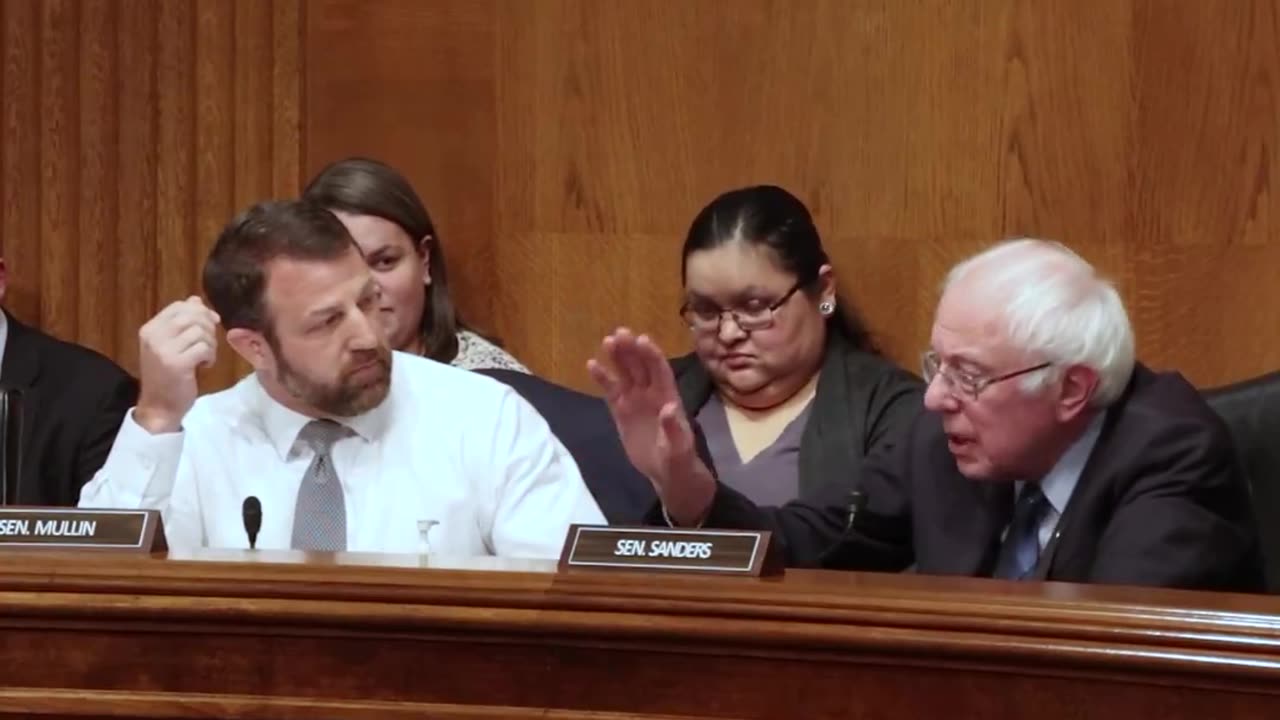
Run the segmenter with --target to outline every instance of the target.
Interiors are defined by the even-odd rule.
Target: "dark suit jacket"
[[[1261,568],[1247,487],[1225,425],[1186,381],[1176,374],[1156,374],[1138,365],[1122,398],[1111,407],[1097,443],[1036,570],[1036,579],[1065,581],[1250,591],[1262,588]],[[862,485],[868,502],[853,527],[825,558],[826,566],[847,569],[900,570],[914,562],[919,573],[988,576],[994,569],[1000,536],[1009,520],[1013,504],[1011,483],[977,483],[961,476],[950,454],[938,415],[923,412],[896,451],[869,461]],[[742,499],[722,490],[717,496],[708,526],[740,526],[752,520]],[[843,518],[846,508],[828,506],[809,510]]]
[[[826,511],[848,505],[850,492],[861,484],[865,457],[890,447],[904,432],[922,408],[922,382],[882,357],[855,349],[836,334],[829,338],[815,394],[814,405],[802,436],[799,457],[799,499],[780,508],[759,507],[723,486],[723,494],[734,496],[732,520],[741,520],[747,526],[771,529],[789,566],[814,566],[844,532],[844,514]],[[711,378],[695,355],[690,355],[672,361],[684,407],[692,418],[714,391]],[[658,507],[646,520],[652,524],[666,524]],[[706,527],[720,527],[709,520]]]
[[[546,420],[552,432],[573,456],[590,491],[610,524],[631,525],[639,524],[645,513],[657,499],[651,483],[629,462],[605,402],[600,398],[575,391],[530,374],[503,369],[482,369],[474,371],[492,377],[510,386],[534,407]]]
[[[8,320],[8,335],[0,371],[0,385],[21,390],[23,417],[22,467],[17,495],[18,504],[72,506],[78,501],[80,489],[104,464],[126,412],[137,402],[138,386],[135,380],[112,361],[87,348],[64,342],[22,324],[6,313]]]

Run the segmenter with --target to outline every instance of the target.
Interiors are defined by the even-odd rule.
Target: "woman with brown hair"
[[[403,175],[382,162],[365,158],[348,158],[329,165],[308,184],[302,196],[328,208],[342,221],[359,246],[383,289],[381,312],[391,347],[466,369],[504,369],[528,372],[527,368],[497,344],[469,327],[463,320],[450,295],[442,246],[426,207]]]

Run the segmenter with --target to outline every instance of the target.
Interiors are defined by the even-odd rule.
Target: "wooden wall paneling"
[[[196,148],[193,139],[196,135],[196,57],[194,51],[197,41],[196,8],[194,2],[165,2],[158,5],[157,113],[156,256],[158,272],[155,303],[156,309],[194,293],[201,261],[195,242],[197,233],[196,208],[198,193],[196,178]]]
[[[115,359],[125,367],[136,368],[138,351],[137,330],[154,313],[160,298],[158,288],[165,273],[155,271],[160,257],[157,228],[170,220],[160,218],[159,165],[161,102],[157,92],[158,81],[164,71],[159,66],[161,11],[148,0],[122,0],[118,5],[118,80],[119,94],[117,108],[118,183],[114,196],[118,210],[117,224],[112,230],[117,239],[116,288],[112,302],[102,302],[116,314]],[[167,232],[163,237],[167,239],[183,238],[187,233]]]
[[[77,261],[80,206],[79,175],[79,135],[80,129],[78,41],[80,3],[71,0],[48,0],[39,3],[40,71],[39,104],[40,170],[39,174],[40,210],[39,248],[41,256],[39,283],[41,299],[39,324],[49,332],[64,337],[79,337],[77,286],[79,277]]]
[[[162,304],[196,291],[203,254],[239,202],[292,194],[301,176],[347,153],[375,153],[402,167],[425,197],[441,228],[460,304],[478,324],[497,331],[536,371],[588,388],[582,364],[605,329],[623,322],[652,332],[675,353],[688,346],[673,309],[679,302],[678,248],[691,214],[720,190],[753,182],[778,181],[811,204],[843,281],[893,356],[910,366],[925,341],[938,281],[948,264],[997,236],[1031,234],[1063,239],[1116,279],[1132,309],[1143,358],[1158,366],[1178,366],[1201,385],[1241,378],[1280,366],[1273,316],[1280,297],[1271,176],[1277,153],[1277,10],[1265,0],[1167,5],[1150,0],[1074,3],[740,3],[731,14],[714,2],[390,2],[373,5],[340,0],[227,3],[214,0],[104,2],[4,0],[0,241],[12,275],[6,306],[21,318],[109,353],[134,371],[136,326]],[[204,386],[225,386],[242,370],[224,354]]]
[[[494,169],[496,165],[494,80],[496,19],[494,2],[441,3],[412,0],[386,0],[375,6],[319,0],[307,4],[305,55],[305,175],[309,178],[330,162],[356,154],[382,159],[405,173],[427,206],[441,238],[450,271],[450,285],[466,318],[491,330],[494,288],[505,281],[494,269]],[[356,61],[348,50],[362,48]]]
[[[5,305],[20,318],[62,338],[97,348],[136,372],[138,327],[164,304],[200,292],[199,272],[209,245],[236,209],[258,199],[296,194],[299,169],[300,45],[302,10],[299,0],[230,3],[217,0],[51,0],[5,0],[3,6],[3,145],[0,149],[1,242],[11,276]],[[207,390],[227,385],[246,369],[226,352],[201,381]]]
[[[540,352],[558,379],[587,387],[581,364],[610,326],[626,323],[657,335],[673,354],[689,347],[674,311],[679,302],[678,249],[692,215],[719,192],[766,181],[783,185],[810,204],[843,280],[842,287],[861,307],[895,354],[914,356],[931,314],[932,281],[922,290],[916,259],[936,238],[994,235],[996,123],[973,98],[999,98],[1000,48],[973,54],[1005,22],[1000,5],[944,5],[913,9],[869,4],[741,3],[731,18],[712,4],[570,3],[502,6],[504,12],[524,14],[502,25],[501,52],[524,54],[502,64],[498,106],[516,119],[500,124],[499,213],[506,216],[523,191],[502,179],[504,174],[534,184],[534,211],[500,221],[502,248],[518,246],[499,274],[505,284],[518,277],[521,288],[546,282],[525,269],[528,257],[546,254],[576,259],[580,253],[559,246],[593,237],[602,248],[589,264],[574,261],[556,269],[552,308],[539,320],[523,312],[504,325],[538,324],[541,330],[520,341],[549,345],[545,350],[520,345],[520,352]],[[635,256],[625,238],[636,231],[650,235],[643,257]],[[645,288],[626,303],[614,303],[612,286]],[[582,312],[583,305],[606,308],[605,317]],[[530,223],[539,244],[524,249]],[[514,300],[501,306],[504,314],[521,305]],[[531,173],[507,165],[532,163]],[[531,144],[537,152],[510,156]]]
[[[274,79],[271,71],[273,59],[273,4],[248,0],[234,0],[233,36],[234,48],[229,54],[233,65],[234,109],[229,118],[234,126],[233,212],[273,196],[273,163],[263,161],[272,158],[274,131],[271,117]]]
[[[1005,94],[1007,37],[1015,5],[1011,2],[838,5],[819,5],[813,22],[790,40],[794,47],[815,46],[812,68],[802,75],[816,77],[805,96],[792,97],[789,108],[814,107],[811,160],[819,181],[801,195],[813,211],[836,270],[843,299],[854,304],[882,348],[909,369],[918,371],[919,355],[927,344],[940,281],[950,264],[1000,233],[1001,105]]]
[[[223,225],[232,215],[257,202],[277,199],[274,141],[276,133],[272,116],[275,110],[274,20],[275,10],[272,4],[255,0],[235,0],[233,16],[233,49],[230,55],[233,61],[234,102],[232,111],[234,159],[232,203],[223,220]],[[234,362],[224,364],[224,382],[229,384],[252,369],[228,347],[224,346],[225,355]],[[210,248],[216,233],[205,240]]]
[[[77,335],[80,341],[92,347],[115,350],[117,321],[120,317],[116,277],[120,243],[116,242],[120,201],[115,190],[120,173],[119,118],[117,108],[121,84],[118,68],[118,4],[113,0],[83,0],[78,4],[79,16],[79,125],[77,198],[79,223],[71,241],[75,251],[56,259],[58,264],[78,268],[77,281],[63,289],[77,304],[75,315],[81,326]]]
[[[243,117],[238,106],[236,66],[240,63],[237,57],[236,16],[240,5],[219,0],[196,0],[195,86],[196,90],[195,148],[196,174],[195,236],[193,240],[195,259],[194,274],[190,280],[192,292],[200,293],[203,262],[218,235],[232,216],[239,211],[236,192],[236,165],[237,117]],[[224,344],[219,350],[219,363],[205,372],[203,382],[215,386],[232,384],[236,375],[234,353]]]
[[[756,182],[782,183],[812,206],[847,293],[859,305],[890,355],[910,368],[927,342],[938,286],[951,264],[1000,237],[1032,235],[1065,241],[1115,280],[1131,308],[1142,358],[1159,367],[1177,366],[1202,386],[1242,378],[1280,366],[1273,310],[1280,301],[1280,251],[1270,236],[1275,197],[1269,182],[1279,145],[1275,78],[1280,75],[1277,6],[1264,0],[1175,4],[1144,0],[1066,2],[902,3],[745,0],[728,13],[719,2],[496,2],[495,33],[477,31],[464,20],[490,8],[454,0],[369,7],[350,0],[325,0],[309,6],[307,126],[309,169],[343,138],[360,137],[397,161],[421,188],[452,182],[456,193],[429,200],[457,234],[495,233],[492,263],[477,255],[454,263],[465,309],[485,283],[495,325],[531,367],[561,382],[589,388],[582,363],[608,327],[624,323],[653,332],[676,353],[688,346],[672,310],[679,301],[678,247],[693,212],[722,190]],[[450,100],[424,125],[405,87]],[[474,222],[448,205],[492,208],[495,220]],[[418,41],[448,22],[454,35],[426,51]],[[440,158],[461,155],[473,162],[461,177]],[[377,110],[361,114],[339,107],[352,97]],[[487,162],[494,192],[479,189]]]
[[[3,0],[3,91],[0,95],[0,103],[3,107],[3,140],[0,144],[3,167],[0,177],[3,189],[3,204],[0,210],[0,246],[8,267],[10,280],[4,300],[5,307],[26,321],[38,321],[40,311],[39,280],[41,263],[39,188],[40,168],[39,91],[40,13],[36,0]]]
[[[1136,40],[1131,21],[1133,2],[1054,3],[1040,7],[1020,3],[1013,15],[1004,46],[1007,83],[1005,91],[1002,134],[1001,231],[992,238],[1034,236],[1065,242],[1115,282],[1123,295],[1134,287],[1133,248],[1128,220],[1133,151],[1132,114],[1133,91],[1128,50]],[[946,271],[945,266],[937,268],[938,278]]]
[[[554,315],[561,307],[553,280],[557,261],[555,242],[533,232],[537,203],[536,158],[546,150],[539,145],[543,127],[538,121],[540,88],[527,76],[539,56],[539,23],[555,22],[564,4],[510,2],[500,5],[496,20],[497,35],[494,83],[497,106],[494,143],[497,161],[493,169],[495,246],[493,271],[494,323],[504,342],[531,370],[552,377],[558,377],[554,367]],[[597,267],[598,276],[593,284],[608,284],[613,276],[610,267]],[[477,269],[462,267],[452,269],[454,276],[476,273]]]
[[[1143,2],[1135,15],[1135,36],[1150,39],[1133,44],[1134,74],[1139,92],[1135,97],[1133,190],[1130,203],[1135,257],[1131,301],[1143,353],[1160,364],[1183,368],[1192,379],[1205,383],[1222,382],[1280,368],[1280,323],[1275,319],[1280,302],[1280,244],[1276,236],[1280,196],[1273,186],[1280,153],[1280,12],[1273,1],[1173,4]]]
[[[557,269],[552,297],[573,297],[572,303],[557,302],[542,310],[551,324],[550,373],[588,390],[583,363],[596,349],[603,334],[618,324],[652,334],[670,354],[685,352],[690,342],[674,311],[679,304],[678,251],[693,210],[721,189],[703,180],[708,175],[722,175],[759,148],[733,147],[735,116],[741,107],[733,98],[761,89],[746,82],[719,83],[720,50],[768,19],[760,15],[758,3],[739,5],[737,19],[719,32],[708,32],[715,9],[705,2],[667,6],[657,13],[654,5],[611,3],[594,6],[571,2],[559,4],[536,23],[538,63],[519,63],[513,85],[527,83],[536,88],[538,136],[533,178],[535,206],[529,229],[556,244],[557,252],[572,259],[581,255],[575,247],[595,241],[592,262],[573,262]],[[654,291],[645,315],[634,310],[629,286]],[[732,61],[754,67],[751,53]],[[527,270],[503,267],[503,278]]]
[[[271,111],[269,118],[271,129],[271,196],[278,198],[296,196],[301,190],[301,147],[303,139],[301,134],[302,50],[303,10],[300,0],[272,0],[271,39]]]

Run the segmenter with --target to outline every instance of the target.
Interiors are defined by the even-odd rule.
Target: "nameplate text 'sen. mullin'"
[[[31,507],[10,506],[0,508],[0,550],[107,550],[151,553],[166,549],[160,514],[157,510],[128,510]]]

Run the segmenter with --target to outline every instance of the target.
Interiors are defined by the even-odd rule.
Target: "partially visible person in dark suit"
[[[552,432],[574,458],[586,484],[608,522],[613,525],[638,525],[657,499],[651,484],[628,460],[603,399],[565,387],[531,374],[507,369],[479,369],[475,372],[494,378],[511,387],[533,406],[546,420]]]
[[[450,292],[442,242],[425,205],[404,176],[386,164],[369,158],[346,158],[324,168],[304,189],[304,198],[332,210],[353,237],[383,290],[379,314],[392,348],[465,369],[496,368],[528,372],[524,365],[489,337],[483,335],[465,322]]]
[[[690,226],[681,255],[685,301],[680,313],[692,335],[694,352],[671,362],[680,403],[701,429],[718,477],[752,515],[769,516],[796,513],[800,507],[840,505],[861,482],[865,457],[887,448],[921,410],[922,382],[880,355],[852,303],[837,294],[837,279],[809,210],[800,200],[779,186],[747,187],[722,194],[700,211]],[[774,526],[790,566],[813,566],[844,530],[843,518],[810,513],[803,522]],[[651,523],[665,523],[660,511],[649,517]]]
[[[927,406],[895,448],[867,462],[854,512],[839,504],[796,504],[766,513],[712,475],[692,453],[693,432],[677,405],[675,383],[652,342],[627,336],[609,338],[604,348],[619,371],[601,377],[629,452],[654,483],[670,517],[682,526],[779,529],[794,535],[816,524],[845,519],[850,529],[824,553],[827,567],[900,571],[913,563],[920,573],[1245,591],[1261,590],[1263,583],[1257,536],[1246,483],[1224,423],[1179,374],[1154,372],[1135,362],[1133,332],[1117,291],[1076,254],[1056,243],[1024,240],[1001,244],[957,266],[948,277],[924,360]]]
[[[104,464],[126,412],[137,401],[138,387],[136,380],[110,360],[93,350],[57,339],[25,325],[5,311],[0,313],[0,386],[20,391],[22,414],[21,471],[17,480],[16,505],[75,506],[81,489]],[[7,268],[0,258],[0,302],[7,289]]]

